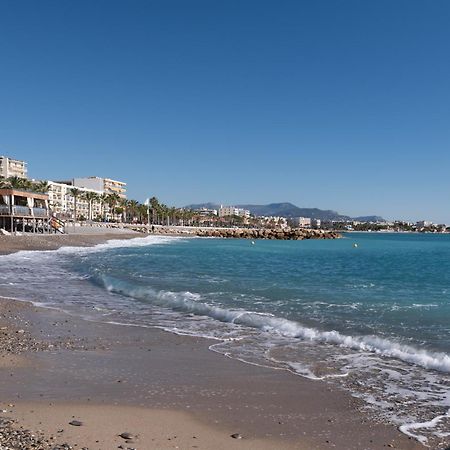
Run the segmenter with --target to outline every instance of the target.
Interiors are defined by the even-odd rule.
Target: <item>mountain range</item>
[[[342,215],[335,211],[331,210],[323,210],[316,208],[301,208],[289,202],[285,202],[283,203],[273,203],[265,205],[239,204],[233,206],[249,210],[251,214],[258,216],[281,216],[289,218],[298,217],[306,217],[328,221],[332,220],[337,221],[354,220],[372,222],[381,222],[385,220],[381,217],[375,215],[371,216],[349,217],[351,216]],[[219,209],[221,205],[214,203],[202,203],[198,204],[192,204],[185,207],[189,209],[199,209],[203,208],[212,209]]]

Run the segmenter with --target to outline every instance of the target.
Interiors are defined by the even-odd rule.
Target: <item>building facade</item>
[[[321,220],[319,219],[311,219],[311,226],[316,229],[322,228],[321,227]]]
[[[73,185],[79,188],[85,188],[100,191],[106,194],[117,194],[121,198],[126,199],[126,183],[121,181],[113,180],[108,178],[94,177],[86,177],[84,178],[73,178]]]
[[[23,232],[50,231],[49,221],[50,213],[48,205],[48,195],[41,193],[31,192],[22,190],[6,188],[8,189],[0,189],[0,228],[12,232],[19,231]]]
[[[21,178],[27,178],[27,162],[11,158],[4,156],[0,156],[0,177],[8,178],[15,176]]]
[[[309,217],[297,217],[296,219],[296,223],[299,227],[300,228],[311,228],[311,218]]]
[[[75,200],[76,202],[76,212],[77,218],[81,217],[87,220],[94,219],[98,217],[103,217],[109,213],[109,207],[102,202],[100,198],[93,201],[91,201],[91,206],[89,209],[89,201],[85,199],[83,194],[90,192],[97,194],[99,197],[104,193],[98,190],[78,187],[76,188],[80,193],[76,200],[71,190],[75,188],[74,185],[58,182],[48,181],[49,189],[48,193],[49,199],[49,205],[53,214],[65,219],[75,219]]]
[[[250,211],[232,206],[221,206],[218,213],[219,217],[237,216],[245,218],[249,218],[250,216]]]

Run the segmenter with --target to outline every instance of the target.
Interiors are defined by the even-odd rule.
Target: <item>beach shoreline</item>
[[[377,422],[362,411],[362,402],[320,381],[311,381],[283,370],[258,367],[225,357],[209,350],[210,340],[178,335],[153,328],[133,327],[86,321],[59,311],[36,307],[29,303],[3,299],[0,303],[4,333],[13,336],[10,351],[0,349],[3,363],[0,369],[2,409],[21,426],[35,431],[42,430],[45,436],[89,449],[134,448],[219,448],[374,449],[386,447],[405,449],[423,448],[419,443],[402,434],[393,426]],[[95,245],[112,239],[142,237],[138,234],[110,234],[54,236],[32,241],[23,236],[0,237],[0,252],[4,254],[22,250],[51,250],[62,246]],[[128,432],[135,436],[128,445],[118,434]],[[83,421],[80,427],[68,425],[73,419]],[[22,338],[28,339],[29,345],[20,344]],[[241,439],[231,438],[236,433]]]

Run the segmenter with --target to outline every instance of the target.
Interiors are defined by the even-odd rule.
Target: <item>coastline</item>
[[[362,403],[348,394],[331,388],[324,382],[307,380],[289,372],[252,366],[208,350],[209,340],[172,334],[161,330],[90,322],[53,310],[35,307],[27,303],[2,299],[1,305],[5,330],[19,342],[21,338],[36,340],[36,344],[23,351],[0,351],[6,364],[0,371],[2,408],[27,429],[44,431],[46,435],[91,449],[132,448],[217,448],[376,449],[387,447],[406,449],[423,448],[419,443],[400,433],[395,427],[375,422],[361,410]],[[0,252],[4,254],[20,250],[50,250],[66,245],[94,245],[111,239],[143,236],[138,234],[48,236],[43,244],[37,241],[25,243],[24,236],[0,238]],[[117,435],[126,431],[139,436],[128,444]],[[85,423],[80,427],[69,426],[73,416]],[[230,438],[235,432],[244,439]]]
[[[31,251],[56,250],[64,246],[75,246],[82,247],[93,246],[104,243],[110,240],[117,239],[128,239],[141,238],[146,237],[139,233],[130,230],[118,231],[114,232],[109,230],[105,232],[96,232],[88,233],[88,232],[69,234],[54,234],[50,235],[36,234],[27,234],[16,236],[12,235],[8,236],[0,235],[0,255],[8,254],[20,251]]]

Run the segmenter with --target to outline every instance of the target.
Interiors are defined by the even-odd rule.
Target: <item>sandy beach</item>
[[[157,329],[89,322],[59,311],[36,307],[29,303],[2,298],[0,302],[0,418],[0,448],[79,449],[207,449],[379,449],[383,448],[414,449],[423,448],[419,443],[402,434],[393,426],[376,421],[365,411],[360,401],[319,381],[311,381],[286,371],[258,367],[225,357],[209,350],[210,340],[176,335]],[[130,233],[95,234],[86,235],[46,236],[0,236],[0,254],[22,250],[50,250],[68,245],[94,245],[111,239],[137,237]]]

